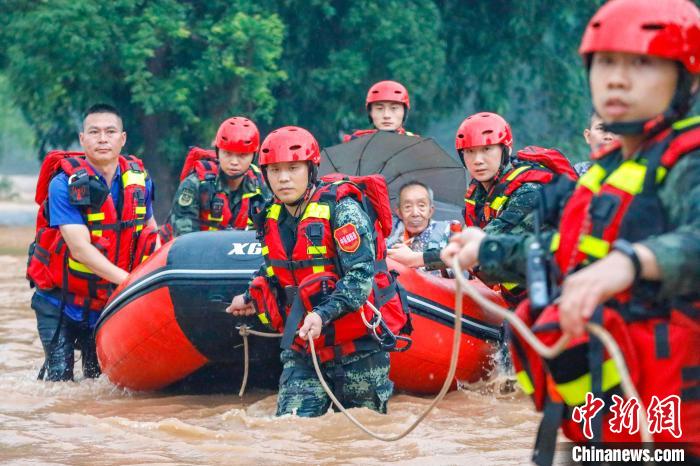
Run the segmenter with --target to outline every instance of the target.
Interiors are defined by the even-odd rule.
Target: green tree
[[[559,147],[574,158],[581,158],[587,153],[581,135],[591,108],[585,71],[577,50],[585,25],[604,0],[583,0],[575,2],[564,0],[537,1],[507,0],[473,1],[465,9],[465,2],[457,0],[435,0],[443,17],[442,35],[447,43],[447,60],[444,74],[445,82],[440,100],[446,109],[459,116],[454,125],[454,131],[463,118],[476,111],[495,111],[505,116],[513,127],[517,145],[535,144]]]
[[[15,94],[15,100],[36,132],[42,151],[47,147],[66,147],[75,141],[82,113],[89,105],[102,101],[115,103],[124,114],[129,151],[142,155],[158,186],[157,210],[161,218],[169,206],[175,183],[173,161],[182,159],[188,145],[206,143],[205,135],[211,137],[221,119],[234,113],[245,113],[257,119],[271,119],[275,105],[271,90],[284,76],[277,63],[282,52],[283,25],[276,15],[264,12],[244,1],[185,2],[170,0],[93,2],[89,0],[54,0],[49,2],[18,2],[4,16],[0,44],[6,47],[1,59]]]
[[[439,12],[432,2],[405,0],[359,0],[351,2],[336,0],[283,0],[270,2],[269,7],[275,8],[287,27],[282,65],[289,78],[277,87],[275,94],[279,101],[274,120],[275,125],[297,124],[309,128],[317,137],[322,145],[339,143],[339,133],[369,126],[364,105],[367,90],[374,82],[386,79],[398,80],[406,85],[411,96],[412,109],[408,127],[423,126],[441,110],[432,104],[438,92],[445,61],[445,42],[438,36],[442,24]]]

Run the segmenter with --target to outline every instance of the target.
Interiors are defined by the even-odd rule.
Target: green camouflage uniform
[[[666,233],[640,241],[653,252],[661,272],[662,279],[658,291],[658,298],[666,301],[676,297],[688,296],[696,293],[700,282],[700,156],[700,151],[696,151],[681,158],[667,175],[665,180],[658,190],[658,195],[667,216],[667,226]],[[531,235],[526,237],[504,234],[487,235],[480,248],[479,261],[481,269],[490,275],[505,281],[524,281],[526,272],[526,250],[534,239]],[[545,217],[552,226],[558,225],[559,215],[571,191],[563,194],[557,185],[550,184],[543,189],[547,210]],[[606,163],[606,170],[610,172],[621,163],[622,158],[604,158],[600,163]],[[548,231],[542,234],[542,243],[545,247],[551,243],[554,232]]]
[[[374,273],[374,234],[368,217],[358,202],[346,196],[334,207],[330,225],[335,229],[350,223],[354,224],[360,236],[360,246],[352,253],[343,251],[336,242],[337,255],[341,269],[340,278],[335,289],[314,311],[320,315],[324,325],[360,308],[370,295]],[[339,361],[329,361],[321,364],[326,380],[346,407],[366,407],[382,413],[387,412],[387,402],[393,391],[393,383],[388,379],[389,367],[388,353],[377,350],[361,351],[341,357]],[[324,414],[330,406],[330,400],[323,390],[313,368],[310,355],[284,349],[281,354],[283,369],[279,389],[277,415],[295,413],[300,416],[310,417]],[[283,207],[278,221],[281,230],[286,227],[296,232],[297,218],[291,217]],[[265,275],[263,266],[258,274]]]
[[[172,227],[174,237],[200,230],[200,190],[207,181],[200,182],[196,173],[192,173],[181,182],[175,194],[172,205],[169,222]],[[272,196],[266,185],[250,179],[246,175],[238,189],[234,191],[229,187],[220,171],[214,183],[215,192],[224,192],[227,196],[234,219],[238,213],[238,209],[244,194],[254,193],[259,189],[260,193],[250,198],[249,211],[250,217],[261,210],[265,204],[271,200]]]

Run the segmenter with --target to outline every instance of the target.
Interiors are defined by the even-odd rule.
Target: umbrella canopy
[[[379,131],[370,135],[363,136],[348,142],[322,149],[320,175],[337,172],[355,176],[374,174],[382,174],[387,180],[392,206],[398,197],[399,188],[408,181],[417,180],[427,185],[433,190],[436,203],[435,220],[460,219],[467,183],[466,172],[460,162],[451,157],[431,138],[402,135],[391,132]]]

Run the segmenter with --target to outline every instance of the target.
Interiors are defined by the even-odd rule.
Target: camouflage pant
[[[332,361],[320,365],[325,379],[332,391],[345,407],[365,407],[385,414],[387,410],[387,402],[393,391],[393,383],[388,379],[389,367],[389,354],[383,351],[359,352],[343,358],[340,365]],[[313,417],[322,415],[328,411],[331,401],[323,389],[318,379],[309,355],[304,355],[292,350],[284,350],[281,354],[283,370],[280,380],[276,415],[293,414],[303,417]]]

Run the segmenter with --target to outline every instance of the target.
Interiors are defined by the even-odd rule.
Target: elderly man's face
[[[422,233],[428,226],[434,212],[434,207],[431,202],[428,191],[424,187],[415,185],[406,188],[400,193],[398,215],[404,224],[407,232],[412,236]]]

